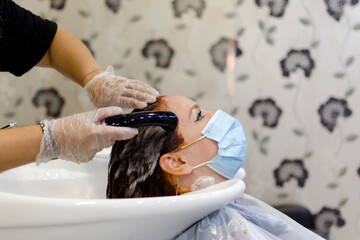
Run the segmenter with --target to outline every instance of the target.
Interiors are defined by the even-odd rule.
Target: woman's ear
[[[162,170],[170,174],[179,176],[188,174],[192,172],[192,167],[188,164],[186,160],[183,160],[179,153],[166,153],[160,157],[159,163]]]

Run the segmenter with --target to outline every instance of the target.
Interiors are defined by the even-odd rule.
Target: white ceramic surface
[[[156,239],[170,239],[193,223],[239,196],[245,190],[245,184],[240,180],[230,180],[200,191],[180,196],[125,199],[105,199],[107,176],[108,153],[101,152],[89,163],[79,165],[61,160],[53,161],[38,167],[34,164],[23,166],[0,174],[0,239],[25,239],[29,240],[54,239]]]

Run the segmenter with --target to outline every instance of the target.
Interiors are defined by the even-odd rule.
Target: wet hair
[[[138,129],[140,133],[131,139],[122,141],[117,141],[113,146],[110,159],[108,171],[108,175],[107,198],[124,198],[145,197],[164,196],[175,195],[176,191],[175,186],[170,182],[167,174],[159,167],[159,160],[162,155],[173,151],[177,149],[184,140],[178,133],[176,128],[174,131],[168,132],[159,127],[143,127]],[[166,110],[167,106],[163,98],[159,98],[158,101],[141,111],[162,110]]]

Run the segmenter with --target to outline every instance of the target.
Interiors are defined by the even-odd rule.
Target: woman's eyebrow
[[[191,115],[193,110],[196,109],[200,109],[200,106],[198,104],[194,104],[190,109],[189,115],[189,119],[191,119]]]

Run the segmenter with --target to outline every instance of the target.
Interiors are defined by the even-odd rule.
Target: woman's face
[[[182,146],[185,146],[202,136],[201,132],[210,119],[216,112],[211,112],[204,109],[195,102],[185,97],[175,95],[173,96],[166,96],[162,98],[166,103],[168,110],[174,112],[177,116],[179,121],[177,130],[182,136],[184,140]],[[215,157],[218,151],[218,147],[216,142],[208,138],[204,138],[177,152],[181,155],[181,157],[191,168],[208,161]],[[181,179],[184,188],[190,187],[197,177],[202,176],[211,176],[215,178],[215,183],[222,182],[226,179],[205,165],[193,170],[187,177],[183,176],[185,178]],[[188,190],[182,189],[186,192]]]

